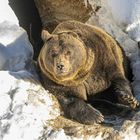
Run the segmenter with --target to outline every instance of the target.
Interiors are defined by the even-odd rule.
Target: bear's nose
[[[64,69],[64,65],[62,64],[57,64],[57,69],[59,70],[63,70]]]

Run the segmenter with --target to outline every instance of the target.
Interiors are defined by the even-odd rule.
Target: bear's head
[[[85,69],[87,61],[87,51],[85,45],[81,39],[79,38],[77,34],[71,31],[58,33],[59,34],[49,34],[47,31],[43,30],[42,33],[42,38],[44,42],[44,44],[43,48],[42,48],[38,59],[39,65],[40,68],[44,75],[48,77],[55,82],[59,84],[65,85],[70,84],[70,81],[73,81],[80,77],[84,71],[83,69]]]

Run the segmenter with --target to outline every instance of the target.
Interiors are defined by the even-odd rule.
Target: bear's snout
[[[64,61],[66,62],[64,62],[60,61],[62,62],[57,62],[55,65],[55,69],[54,70],[56,75],[58,76],[62,75],[61,76],[67,75],[69,72],[70,68],[68,62]]]
[[[64,69],[64,64],[63,63],[59,63],[59,65],[57,62],[56,68],[57,66],[57,70],[63,71]]]

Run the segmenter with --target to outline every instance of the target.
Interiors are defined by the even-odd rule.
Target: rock
[[[139,140],[140,138],[139,132],[140,130],[140,123],[135,121],[125,121],[121,129],[120,128],[119,136],[120,134],[120,139],[121,139],[124,140],[122,139],[133,140]]]
[[[91,13],[97,9],[98,3],[97,5],[97,0],[94,3],[93,1],[91,6],[90,2],[91,4],[91,0],[81,0],[83,1],[77,0],[42,0],[35,0],[36,5],[39,11],[40,15],[43,25],[44,28],[48,28],[46,29],[51,32],[56,26],[58,24],[63,21],[70,20],[77,20],[82,22],[86,22],[91,15]]]

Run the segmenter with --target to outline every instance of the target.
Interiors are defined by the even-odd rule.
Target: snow
[[[2,118],[9,110],[10,105],[11,101],[10,97],[9,96],[5,94],[1,94],[0,99],[0,118]],[[3,86],[2,88],[4,88]]]
[[[0,23],[4,21],[8,21],[14,24],[19,25],[19,24],[18,20],[10,6],[8,5],[9,1],[7,0],[0,0],[0,6],[1,4],[0,13]]]
[[[12,138],[15,140],[25,140],[29,139],[31,140],[40,139],[38,138],[42,136],[44,130],[45,122],[50,119],[52,119],[58,116],[60,111],[56,109],[52,109],[53,105],[52,96],[45,90],[42,87],[35,78],[33,80],[33,75],[26,71],[13,72],[5,71],[0,71],[0,119],[1,117],[0,126],[0,139],[7,140],[11,139]],[[24,80],[23,78],[24,75]]]
[[[108,0],[108,5],[109,5],[113,16],[115,21],[117,22],[115,23],[117,23],[123,27],[123,26],[126,27],[126,31],[132,39],[137,40],[135,41],[140,41],[140,0],[122,0],[124,1],[120,0]]]
[[[8,0],[0,0],[1,7],[0,10],[0,70],[5,70],[16,71],[24,69],[27,63],[32,59],[33,55],[33,49],[28,39],[28,37],[26,31],[20,27],[19,26],[18,20],[11,8],[8,4],[9,3]]]
[[[120,0],[106,0],[108,1],[108,5],[109,5],[113,16],[115,21],[119,24],[124,24],[124,25],[129,23],[130,21],[130,15],[131,11],[130,9],[132,4],[132,0],[122,0],[124,1]]]
[[[137,44],[135,44],[139,41],[140,41],[140,4],[140,0],[132,0],[134,1],[128,0],[122,0],[124,1],[118,0],[108,0],[108,5],[111,10],[111,14],[113,15],[115,23],[119,24],[119,25],[123,30],[127,31],[128,35],[137,42],[136,43],[133,41],[129,39],[130,38],[123,35],[122,35],[118,39],[118,35],[115,34],[114,38],[115,37],[123,47],[125,51],[128,55],[131,61],[131,65],[133,72],[133,76],[134,81],[132,84],[135,95],[138,98],[136,99],[140,99],[140,78],[140,73],[139,75],[140,67],[140,51]],[[108,29],[106,30],[110,32],[109,33],[113,32],[112,36],[114,34],[114,31],[109,31]],[[113,26],[113,30],[115,29]],[[117,32],[118,34],[118,31]],[[127,39],[124,39],[125,38]]]
[[[26,33],[24,29],[23,29],[17,25],[7,21],[3,21],[5,22],[0,23],[0,61],[0,70],[4,70],[17,71],[23,69],[26,65],[26,63],[32,59],[33,55],[33,49],[28,39],[27,33]]]
[[[11,139],[18,140],[43,140],[47,139],[50,140],[63,140],[61,139],[70,140],[81,140],[84,138],[78,138],[66,135],[64,129],[55,130],[50,126],[45,124],[51,120],[56,118],[60,115],[60,111],[59,106],[56,106],[56,102],[51,94],[43,88],[37,78],[36,73],[30,73],[34,68],[32,64],[33,49],[28,39],[26,31],[19,26],[18,21],[14,13],[11,9],[8,4],[8,0],[0,0],[1,7],[0,10],[0,140],[7,140]],[[131,67],[133,68],[134,82],[132,83],[135,95],[140,102],[140,73],[139,75],[140,67],[140,55],[139,50],[137,46],[137,41],[139,41],[140,35],[139,18],[140,4],[139,0],[134,0],[133,2],[130,0],[108,0],[108,4],[102,0],[102,7],[97,14],[99,22],[99,26],[103,28],[115,38],[122,46],[129,57],[131,61]],[[140,111],[133,116],[133,121],[125,121],[122,127],[120,128],[119,135],[121,135],[122,139],[138,139],[140,128],[139,121],[140,115]],[[87,138],[88,140],[93,139],[102,139],[102,133],[100,133],[95,136],[90,136]],[[92,0],[88,0],[89,3],[92,3]],[[92,24],[92,18],[89,24]],[[83,1],[87,4],[87,0]],[[127,35],[124,30],[128,32]]]

